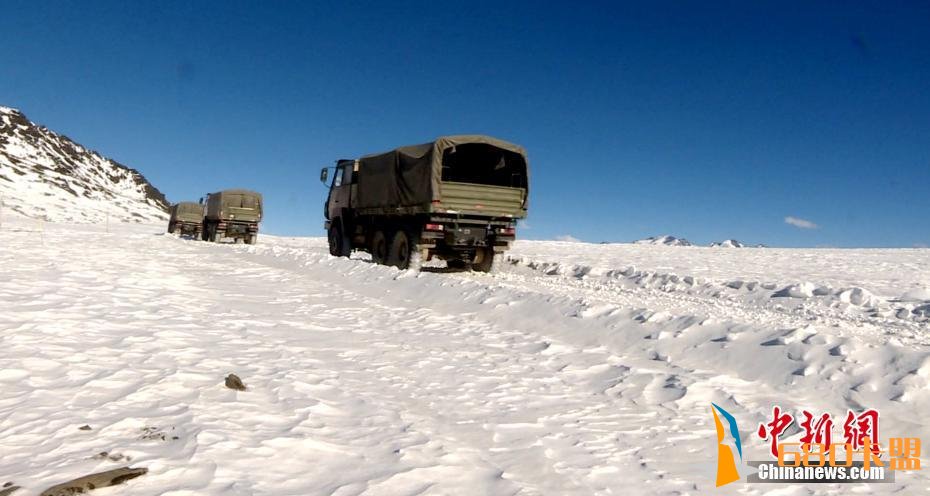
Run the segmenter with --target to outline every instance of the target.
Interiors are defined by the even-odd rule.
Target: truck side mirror
[[[320,174],[320,181],[325,184],[327,182],[328,176],[328,168],[322,168]]]

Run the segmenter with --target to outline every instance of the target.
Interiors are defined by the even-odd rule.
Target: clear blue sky
[[[567,234],[588,241],[624,241],[668,232],[703,244],[730,237],[781,246],[910,246],[930,244],[930,5],[926,2],[672,2],[606,3],[396,2],[4,2],[0,47],[0,103],[22,109],[29,117],[142,172],[173,201],[199,198],[202,193],[228,187],[251,187],[266,193],[266,232],[321,236],[323,188],[317,171],[333,161],[458,133],[488,133],[520,144],[529,150],[532,169],[530,217],[520,236],[544,240]],[[819,228],[804,229],[785,223],[788,216],[809,220]]]

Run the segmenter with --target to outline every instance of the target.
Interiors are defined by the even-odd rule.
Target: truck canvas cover
[[[261,221],[262,211],[262,194],[253,191],[241,189],[231,189],[209,194],[207,200],[206,217],[214,219],[226,219],[256,222]]]
[[[406,207],[428,205],[442,198],[442,181],[482,184],[526,189],[528,184],[528,169],[525,150],[520,146],[487,136],[477,135],[443,136],[432,142],[398,148],[385,153],[364,156],[358,160],[356,206],[362,208],[383,207]]]
[[[203,207],[201,204],[194,202],[180,202],[170,208],[172,209],[171,213],[173,218],[184,221],[197,222],[202,221],[203,213]]]

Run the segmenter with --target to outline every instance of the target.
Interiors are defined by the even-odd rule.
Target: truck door
[[[353,166],[352,162],[343,162],[336,168],[330,192],[329,212],[329,218],[334,219],[342,215],[342,209],[350,208],[350,202]]]

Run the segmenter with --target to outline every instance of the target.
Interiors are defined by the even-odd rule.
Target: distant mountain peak
[[[692,246],[692,243],[686,239],[668,235],[664,235],[660,236],[655,236],[635,241],[634,244],[649,245],[679,246]]]
[[[164,195],[144,178],[141,173],[86,148],[67,137],[31,122],[20,110],[0,105],[0,196],[4,206],[28,217],[40,218],[50,221],[87,223],[103,222],[107,217],[117,221],[142,222],[159,222],[167,219],[167,201]]]
[[[710,247],[734,248],[742,248],[746,245],[736,240],[732,239],[728,239],[723,241],[711,243]]]

